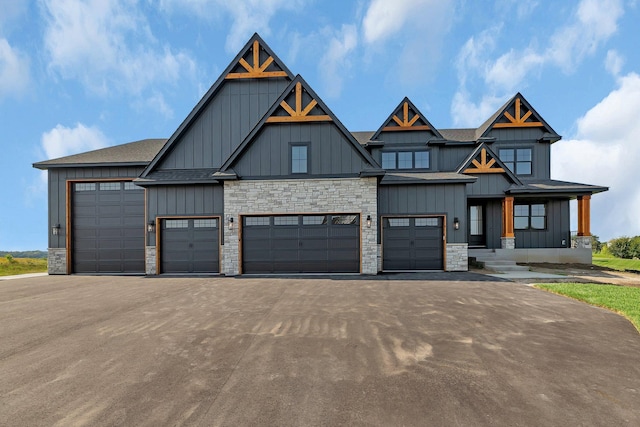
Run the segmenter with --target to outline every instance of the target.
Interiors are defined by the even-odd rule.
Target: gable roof
[[[522,183],[518,177],[507,167],[504,164],[486,143],[480,143],[472,152],[461,164],[456,171],[457,173],[461,173],[474,175],[486,173],[498,173],[507,175],[507,176],[511,182],[518,185],[522,185]]]
[[[258,34],[254,34],[218,78],[169,139],[164,146],[150,162],[141,175],[142,178],[146,177],[160,161],[192,123],[212,100],[227,80],[241,78],[283,78],[292,79],[293,75],[284,64]],[[251,61],[259,61],[249,64],[245,58],[249,57]],[[256,56],[256,47],[260,50]],[[260,58],[267,57],[264,61]]]
[[[316,122],[320,121],[331,122],[338,128],[345,138],[369,165],[370,169],[360,173],[368,176],[383,176],[384,172],[370,155],[344,126],[301,76],[297,75],[252,130],[221,167],[219,171],[215,173],[214,177],[233,176],[234,174],[231,168],[236,160],[244,153],[265,125],[276,125],[281,123],[302,122]],[[303,107],[303,94],[307,94],[304,98],[312,99]],[[290,98],[295,98],[295,106],[291,106],[292,101],[286,102]]]
[[[72,155],[40,162],[34,163],[33,167],[44,170],[59,167],[82,167],[105,166],[145,166],[154,158],[168,139],[145,139],[142,140]]]
[[[409,99],[408,97],[405,97],[384,122],[381,127],[377,130],[371,138],[373,140],[378,139],[382,131],[414,131],[418,130],[432,132],[436,138],[443,138],[439,131],[434,127]]]
[[[543,128],[547,134],[546,139],[553,143],[561,138],[553,129],[535,110],[522,95],[519,91],[481,125],[476,131],[476,139],[484,137],[494,128],[510,128],[533,127]]]

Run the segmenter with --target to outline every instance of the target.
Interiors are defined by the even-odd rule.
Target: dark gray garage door
[[[344,273],[349,272],[356,273],[360,271],[360,234],[359,215],[351,214],[339,215],[301,215],[279,216],[251,216],[243,217],[242,241],[243,273]]]
[[[144,273],[144,240],[145,234],[144,211],[144,190],[130,182],[86,182],[88,183],[73,183],[72,206],[72,267],[74,273]]]
[[[407,217],[405,218],[385,218],[383,222],[383,270],[440,270],[444,269],[443,252],[443,221],[441,217],[420,218],[416,217]]]
[[[182,219],[163,219],[161,229],[161,273],[219,273],[219,221],[215,218],[196,219],[192,218]]]

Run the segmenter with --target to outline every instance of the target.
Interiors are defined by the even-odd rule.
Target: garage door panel
[[[360,227],[357,215],[329,215],[315,214],[313,215],[289,215],[282,217],[244,217],[242,249],[244,273],[316,273],[339,272],[360,272]]]
[[[444,268],[443,245],[443,236],[442,217],[397,217],[395,218],[384,218],[383,223],[383,270],[440,270]]]
[[[202,226],[206,225],[218,225],[217,219],[176,218],[178,219],[164,219],[161,224],[161,273],[219,273],[219,229],[215,226]]]
[[[123,182],[104,182],[102,183],[77,183],[73,185],[71,220],[72,224],[72,251],[73,271],[77,273],[144,273],[144,191],[137,191],[126,195]]]

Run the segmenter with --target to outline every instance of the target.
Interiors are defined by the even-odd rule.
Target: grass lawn
[[[599,255],[594,254],[592,263],[597,266],[606,267],[619,271],[624,271],[629,270],[640,271],[640,260],[625,259]]]
[[[573,298],[590,304],[608,309],[622,315],[631,321],[640,333],[640,288],[623,286],[575,283],[558,283],[556,284],[538,284],[536,287],[555,293]]]
[[[0,258],[0,276],[16,275],[21,274],[47,272],[47,259],[27,258],[14,258],[11,260],[4,258]]]

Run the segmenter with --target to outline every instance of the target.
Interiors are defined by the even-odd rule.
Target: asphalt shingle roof
[[[168,139],[147,139],[128,143],[77,154],[35,163],[33,166],[39,169],[47,169],[55,167],[61,167],[84,166],[104,164],[115,164],[146,165],[151,161],[164,145]]]

